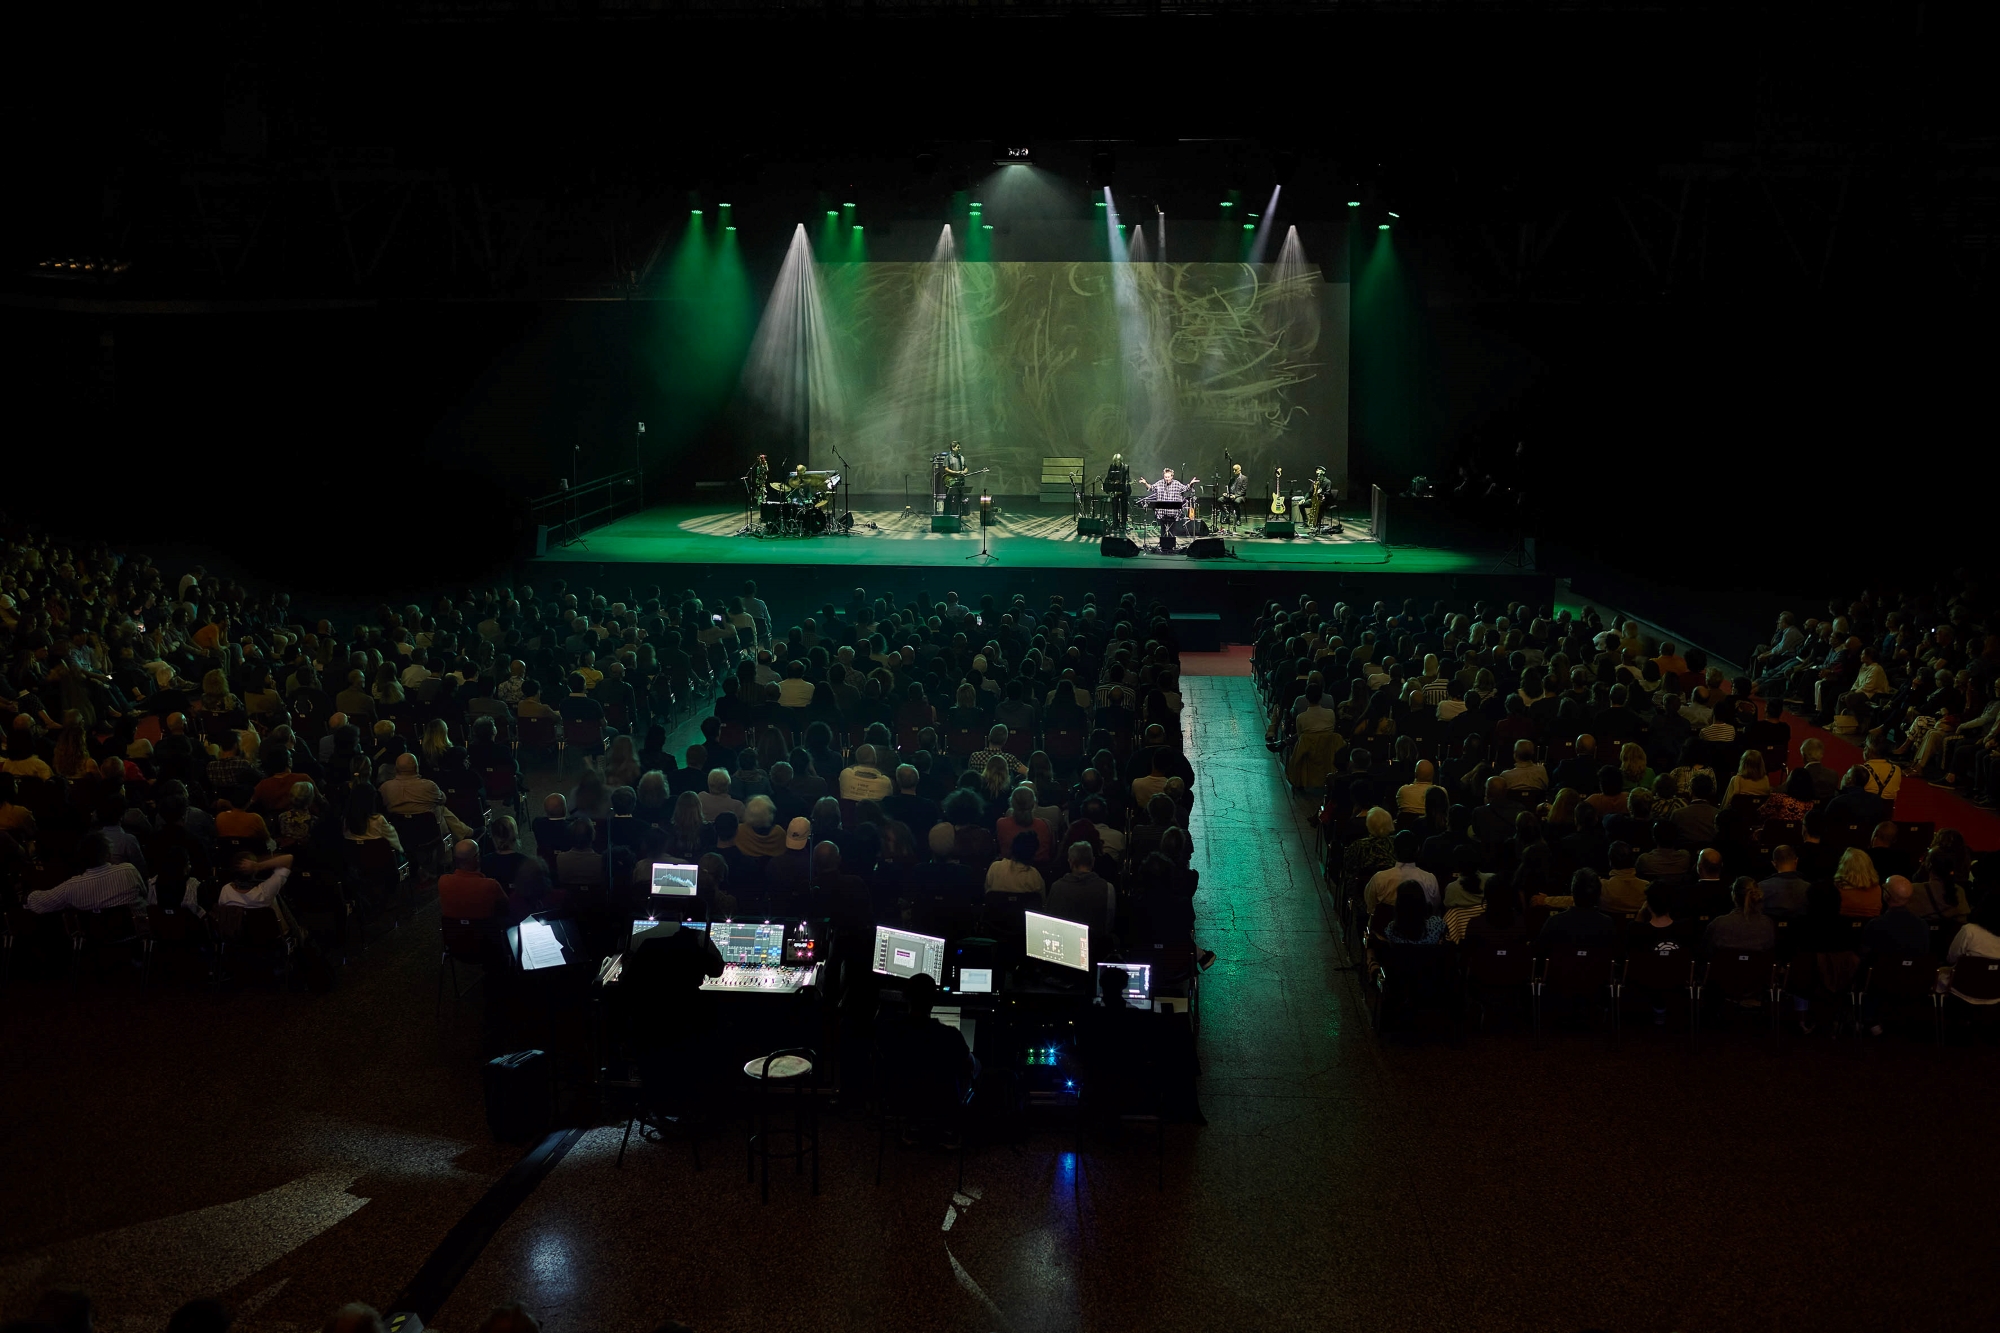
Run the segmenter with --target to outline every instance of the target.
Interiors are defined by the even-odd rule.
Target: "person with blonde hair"
[[[1657,775],[1649,766],[1647,754],[1644,747],[1636,742],[1626,742],[1619,750],[1619,764],[1624,783],[1628,790],[1651,790]]]
[[[426,770],[434,769],[453,745],[449,725],[444,718],[433,718],[426,725],[419,742],[420,760]]]
[[[1760,750],[1746,749],[1741,754],[1737,771],[1726,785],[1721,806],[1726,810],[1737,796],[1767,797],[1771,790],[1771,782],[1766,773],[1764,758]]]
[[[1850,847],[1841,854],[1834,873],[1834,882],[1840,894],[1840,915],[1847,917],[1876,917],[1882,912],[1881,884],[1876,867],[1867,852],[1857,847]]]

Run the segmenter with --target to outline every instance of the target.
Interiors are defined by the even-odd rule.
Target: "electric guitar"
[[[1282,487],[1282,467],[1276,467],[1274,471],[1269,511],[1271,515],[1282,517],[1286,512],[1286,503]]]

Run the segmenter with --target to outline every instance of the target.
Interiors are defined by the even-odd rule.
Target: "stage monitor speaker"
[[[1288,520],[1268,520],[1263,524],[1262,535],[1266,537],[1294,537],[1296,532],[1295,524]]]
[[[1103,536],[1107,529],[1107,520],[1099,517],[1082,517],[1077,520],[1077,536]]]
[[[1139,546],[1128,538],[1111,535],[1105,535],[1100,542],[1100,553],[1105,556],[1120,557],[1134,557],[1139,554]]]
[[[1224,557],[1227,553],[1221,537],[1198,537],[1191,541],[1187,548],[1186,555],[1192,559],[1208,559]]]
[[[962,531],[962,523],[958,516],[946,514],[934,514],[931,518],[931,532],[956,533]]]

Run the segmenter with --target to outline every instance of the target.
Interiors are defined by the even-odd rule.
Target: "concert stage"
[[[1505,551],[1468,547],[1384,545],[1368,538],[1366,513],[1345,516],[1345,534],[1315,538],[1224,537],[1224,556],[1194,561],[1181,552],[1121,558],[1101,554],[1097,538],[1077,538],[1070,513],[1028,502],[1001,517],[987,535],[991,559],[981,559],[976,515],[959,534],[932,533],[927,499],[907,510],[899,503],[855,504],[852,534],[803,537],[738,537],[745,511],[685,504],[656,506],[591,529],[578,542],[550,550],[534,562],[547,574],[612,587],[641,579],[636,566],[678,567],[697,583],[732,577],[827,579],[829,570],[850,567],[878,571],[918,572],[919,585],[939,594],[949,585],[967,596],[1008,591],[1074,592],[1076,571],[1091,574],[1093,587],[1142,590],[1189,611],[1241,612],[1270,598],[1291,599],[1301,592],[1343,600],[1399,596],[1549,598],[1552,579],[1517,567]]]

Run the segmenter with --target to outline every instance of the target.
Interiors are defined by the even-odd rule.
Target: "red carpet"
[[[1952,788],[1929,783],[1914,776],[1905,776],[1893,809],[1896,820],[1910,822],[1933,822],[1940,828],[1958,829],[1976,852],[2000,850],[2000,812],[1982,809],[1961,798]],[[1819,729],[1797,714],[1788,712],[1784,719],[1792,727],[1792,746],[1787,761],[1796,767],[1800,742],[1812,736],[1821,739],[1825,748],[1825,764],[1840,773],[1861,760],[1861,749],[1849,738]]]

